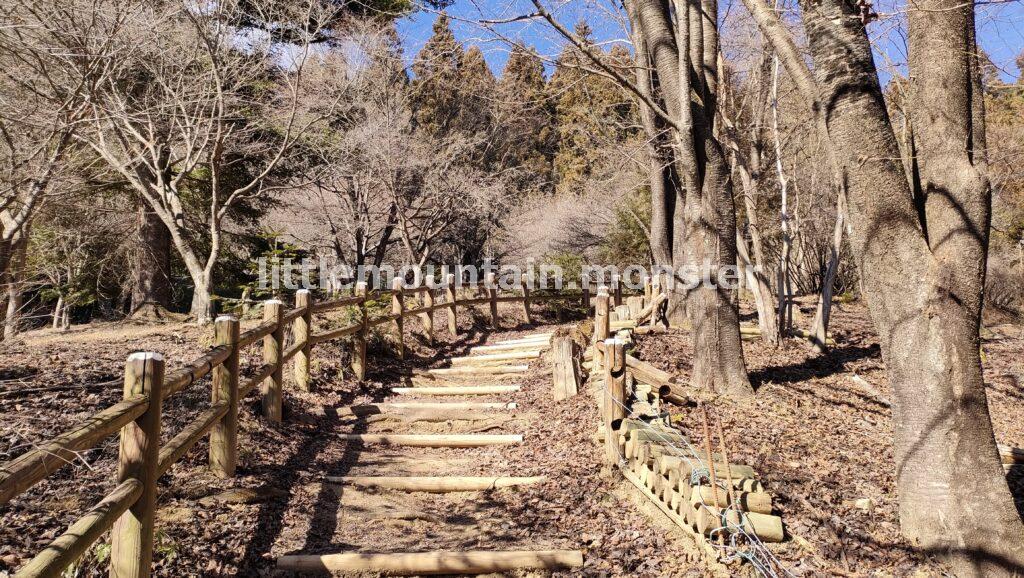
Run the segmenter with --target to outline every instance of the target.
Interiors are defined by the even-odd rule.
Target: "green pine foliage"
[[[517,43],[511,51],[498,85],[498,100],[496,106],[496,129],[499,133],[501,168],[510,172],[514,190],[526,193],[534,191],[548,193],[553,192],[552,163],[557,145],[554,123],[554,102],[548,95],[543,62],[533,49]]]
[[[437,19],[433,27],[433,35],[416,57],[412,67],[414,78],[412,85],[413,94],[412,99],[416,122],[419,127],[434,136],[448,135],[456,129],[461,107],[460,74],[465,56],[464,49],[455,37],[450,27],[450,20],[443,12]]]
[[[601,151],[608,146],[625,140],[637,133],[636,111],[632,101],[614,81],[591,71],[595,68],[586,55],[574,46],[568,44],[557,60],[556,68],[549,85],[549,91],[556,103],[554,120],[557,133],[557,151],[552,162],[558,192],[579,193],[599,162]],[[631,58],[625,47],[617,46],[605,54],[608,63],[626,68]],[[586,44],[593,47],[592,31],[582,22],[576,26],[575,34]]]

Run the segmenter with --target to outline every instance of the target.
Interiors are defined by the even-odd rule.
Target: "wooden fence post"
[[[495,273],[489,271],[485,276],[485,289],[487,296],[489,299],[489,304],[492,328],[498,329],[500,325],[498,314],[498,304],[497,300],[498,292]]]
[[[609,296],[606,286],[600,286],[595,300],[595,315],[594,332],[592,341],[594,345],[594,367],[597,368],[603,367],[603,354],[601,350],[597,345],[608,338],[610,329],[609,304]]]
[[[607,339],[603,341],[604,349],[604,366],[605,392],[603,408],[605,427],[606,456],[610,463],[617,464],[620,458],[620,448],[616,430],[613,426],[625,417],[625,384],[626,380],[625,357],[625,342],[618,339]]]
[[[112,578],[145,578],[150,576],[153,550],[161,422],[162,388],[165,367],[162,355],[150,352],[132,354],[128,357],[125,368],[124,395],[125,399],[141,394],[149,395],[149,402],[146,412],[121,430],[118,472],[119,483],[134,478],[141,482],[143,490],[138,500],[118,518],[111,531],[112,543],[109,574]]]
[[[210,435],[209,457],[210,467],[214,474],[222,478],[228,478],[234,475],[237,462],[238,396],[238,372],[239,358],[237,345],[239,334],[239,322],[234,316],[219,316],[215,321],[215,346],[228,345],[231,349],[231,353],[223,363],[213,369],[212,401],[217,402],[223,400],[228,402],[227,412],[222,419],[213,426]]]
[[[585,310],[589,312],[591,305],[591,300],[590,289],[588,280],[584,279],[582,285],[582,305]]]
[[[576,345],[571,336],[555,336],[552,342],[552,355],[553,362],[552,374],[553,378],[554,400],[559,401],[578,394],[580,382],[580,375]]]
[[[403,338],[404,324],[403,320],[404,310],[404,279],[398,277],[394,277],[392,284],[393,293],[392,298],[392,314],[396,316],[395,322],[398,335],[397,357],[403,361],[405,357],[405,351]]]
[[[428,344],[433,345],[434,341],[433,334],[433,312],[432,308],[434,304],[434,298],[432,286],[434,285],[434,276],[431,274],[424,278],[424,286],[425,290],[421,295],[421,305],[431,309],[420,315],[420,317],[427,340]]]
[[[296,292],[295,299],[295,306],[303,310],[302,314],[293,321],[292,333],[295,343],[304,343],[305,345],[295,354],[294,373],[297,388],[302,391],[310,391],[310,357],[312,346],[309,338],[311,333],[312,323],[312,311],[313,297],[309,289],[301,289]]]
[[[263,302],[265,321],[275,320],[275,330],[263,338],[263,360],[265,365],[271,365],[274,369],[266,381],[261,385],[261,401],[263,414],[265,418],[272,422],[278,423],[282,420],[283,407],[283,367],[282,358],[284,347],[283,301],[272,299]]]
[[[367,345],[366,341],[368,330],[367,321],[368,319],[366,301],[367,291],[367,283],[362,281],[356,283],[355,290],[355,295],[361,298],[359,305],[359,322],[361,326],[353,341],[354,345],[354,349],[352,357],[352,369],[357,381],[362,382],[365,380],[366,368],[366,361]]]
[[[454,274],[448,274],[445,281],[446,295],[446,299],[449,303],[448,322],[448,330],[452,337],[456,337],[458,333],[457,310],[457,291]]]
[[[523,312],[526,324],[532,324],[530,309],[530,279],[528,274],[522,274],[520,277],[520,282],[523,295]]]
[[[613,306],[616,307],[621,306],[623,303],[622,289],[621,282],[621,278],[619,274],[613,274],[611,277],[611,294],[613,298]]]
[[[648,305],[653,305],[654,301],[661,293],[661,274],[657,273],[651,278],[649,288],[650,292],[650,296],[648,300]],[[652,307],[651,313],[648,324],[652,328],[657,326],[660,318],[660,307]]]

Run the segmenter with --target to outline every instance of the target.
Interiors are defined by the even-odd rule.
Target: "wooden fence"
[[[579,299],[589,307],[589,291],[531,293],[525,278],[520,280],[518,294],[502,294],[492,272],[483,283],[457,285],[453,274],[436,286],[431,279],[409,288],[399,278],[393,280],[392,290],[368,292],[365,282],[357,284],[353,295],[317,301],[308,290],[297,291],[294,308],[288,309],[277,299],[263,302],[264,321],[243,333],[235,316],[221,316],[215,320],[215,343],[205,354],[180,369],[165,374],[165,360],[159,353],[143,352],[130,355],[126,361],[123,400],[0,467],[0,506],[7,503],[119,430],[121,435],[116,487],[14,575],[18,578],[58,576],[88,550],[108,529],[113,529],[109,576],[117,578],[142,578],[151,574],[158,478],[209,433],[209,467],[218,477],[233,477],[238,459],[238,403],[259,386],[264,417],[275,422],[281,421],[284,366],[294,359],[294,378],[298,389],[310,389],[309,371],[313,345],[348,337],[352,342],[352,371],[359,381],[365,378],[367,366],[367,338],[370,328],[393,323],[397,330],[397,356],[404,357],[404,319],[418,317],[428,338],[434,334],[433,313],[442,309],[448,312],[448,332],[457,335],[459,307],[488,305],[491,326],[499,327],[498,303],[521,303],[526,322],[530,323],[533,303],[555,299]],[[161,447],[160,440],[162,402],[208,375],[212,375],[212,404]],[[355,308],[358,321],[343,327],[314,333],[313,315],[347,307]],[[250,378],[239,375],[239,354],[243,349],[262,341],[263,364]],[[367,303],[391,298],[391,313],[370,318]],[[294,340],[286,349],[285,332],[290,326]],[[475,291],[475,295],[459,297],[459,288]],[[419,303],[406,303],[409,297],[418,298]]]
[[[630,319],[628,311],[609,306],[612,299],[603,287],[595,297],[593,343],[584,353],[583,367],[590,370],[602,415],[598,438],[603,441],[606,461],[677,525],[691,535],[698,546],[711,560],[724,561],[746,559],[735,554],[732,534],[744,534],[742,543],[761,548],[760,542],[779,542],[784,536],[782,519],[773,514],[772,498],[751,466],[732,463],[720,419],[716,428],[719,445],[717,453],[712,452],[708,413],[700,401],[703,394],[692,389],[679,378],[630,355],[626,351],[638,322],[664,301],[663,293],[655,286],[633,310],[639,308],[640,314]],[[704,410],[703,451],[696,450],[672,424],[664,407],[665,402],[682,405],[698,405]]]

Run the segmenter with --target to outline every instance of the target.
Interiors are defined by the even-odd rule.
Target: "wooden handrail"
[[[352,335],[359,332],[362,328],[361,324],[357,323],[346,326],[310,336],[311,343],[315,344],[335,339]]]
[[[193,361],[188,365],[169,374],[164,383],[164,398],[167,398],[206,376],[216,367],[223,363],[231,354],[233,350],[230,346],[217,346],[212,348],[205,354]]]
[[[45,578],[62,575],[63,571],[87,551],[106,531],[112,527],[116,520],[138,500],[143,491],[143,484],[134,478],[123,482],[68,528],[66,532],[56,539],[46,548],[25,565],[15,574],[15,578]]]
[[[239,338],[238,347],[243,348],[252,344],[270,334],[274,331],[277,326],[275,320],[267,320],[254,327],[240,334]]]
[[[77,458],[77,453],[91,448],[143,414],[147,409],[149,402],[148,396],[140,395],[122,401],[92,416],[71,430],[16,458],[0,467],[0,505],[5,504],[49,475]]]
[[[228,412],[229,406],[228,401],[221,401],[213,404],[190,423],[160,449],[157,473],[158,477],[164,475],[173,464],[183,457],[194,445],[212,429],[213,425],[218,421]]]
[[[258,372],[239,385],[239,397],[242,398],[246,397],[249,393],[272,375],[276,368],[271,364],[265,364],[259,368]]]
[[[295,308],[284,311],[282,315],[282,323],[290,323],[305,313],[305,310],[302,308]]]
[[[336,309],[347,306],[358,305],[366,299],[360,296],[350,296],[326,301],[317,302],[313,307],[313,313],[320,313]]]

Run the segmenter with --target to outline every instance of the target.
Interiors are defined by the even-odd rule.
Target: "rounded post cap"
[[[274,298],[276,299],[270,299],[262,301],[264,305],[274,305],[283,306],[284,302],[282,300],[278,299]]]
[[[215,322],[216,323],[232,322],[236,322],[239,320],[236,316],[228,314],[223,314],[216,317]]]
[[[309,294],[312,292],[308,289],[303,288],[296,291],[296,294]]]
[[[161,353],[146,351],[132,352],[127,358],[127,361],[150,361],[163,362],[165,357]]]
[[[397,290],[402,289],[404,285],[404,278],[397,276],[392,279],[392,289]]]
[[[609,290],[607,286],[606,285],[602,285],[598,287],[597,295],[602,296],[608,296],[609,294]]]

